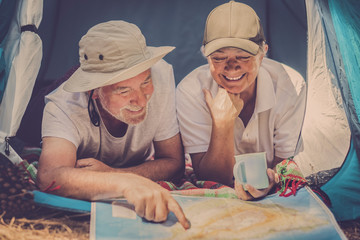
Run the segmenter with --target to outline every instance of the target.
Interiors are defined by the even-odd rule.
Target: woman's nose
[[[230,70],[239,70],[241,67],[238,60],[234,59],[229,59],[226,63],[225,69],[229,71]]]

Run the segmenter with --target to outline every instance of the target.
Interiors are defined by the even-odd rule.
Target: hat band
[[[109,73],[117,71],[120,71],[129,68],[149,59],[152,57],[151,52],[146,49],[145,50],[140,52],[142,53],[138,54],[126,54],[118,55],[114,58],[106,58],[105,56],[103,60],[95,59],[95,60],[82,58],[80,61],[82,70],[88,72],[94,72]]]

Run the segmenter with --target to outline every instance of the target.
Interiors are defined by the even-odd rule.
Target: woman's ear
[[[259,56],[260,56],[260,61],[262,61],[264,57],[266,57],[268,50],[268,45],[264,42],[261,52]]]
[[[266,57],[266,55],[268,51],[268,44],[265,43],[264,46],[264,54]]]

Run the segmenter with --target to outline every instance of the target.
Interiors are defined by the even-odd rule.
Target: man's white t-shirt
[[[95,126],[91,123],[88,111],[88,101],[89,97],[87,93],[70,93],[63,90],[63,84],[45,98],[46,105],[44,111],[42,126],[42,137],[56,137],[63,138],[73,143],[77,149],[77,158],[79,159],[92,157],[105,163],[113,167],[124,167],[137,165],[151,158],[154,153],[153,141],[160,141],[168,139],[176,135],[179,131],[176,115],[175,104],[175,84],[172,66],[163,60],[161,60],[150,69],[154,87],[154,91],[148,103],[148,113],[146,119],[138,125],[132,126],[129,125],[126,134],[122,137],[118,138],[111,135],[107,130],[101,119],[99,128]]]
[[[306,91],[306,85],[302,76],[293,69],[285,65],[270,59],[264,58],[260,67],[257,79],[256,99],[254,112],[246,128],[240,118],[236,118],[234,130],[235,155],[241,154],[259,152],[266,152],[268,164],[270,164],[275,156],[283,158],[294,156],[301,129],[305,111]],[[181,134],[186,153],[194,153],[207,152],[209,145],[211,136],[212,124],[212,119],[204,98],[203,89],[208,89],[214,98],[219,88],[218,85],[212,77],[210,72],[209,65],[207,64],[194,70],[188,75],[178,84],[176,92],[177,117],[178,117]]]

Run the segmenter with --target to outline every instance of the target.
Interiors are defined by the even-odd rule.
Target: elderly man
[[[56,194],[76,198],[92,200],[124,196],[133,204],[138,215],[152,221],[164,221],[169,211],[173,211],[186,229],[188,224],[180,207],[167,191],[150,180],[171,180],[182,175],[184,168],[183,154],[175,110],[175,85],[172,67],[161,59],[175,47],[152,47],[146,46],[145,38],[136,25],[121,21],[111,21],[95,25],[83,36],[79,43],[80,66],[69,79],[46,98],[46,105],[44,110],[42,132],[42,153],[39,161],[38,184],[42,190],[53,189]]]
[[[273,169],[280,160],[291,157],[295,154],[304,115],[306,91],[304,79],[296,71],[282,64],[265,57],[268,48],[258,16],[252,8],[247,5],[231,1],[215,8],[208,16],[206,23],[202,50],[209,63],[201,66],[193,71],[180,82],[177,87],[177,112],[185,151],[190,154],[194,170],[198,178],[216,181],[229,185],[233,185],[233,168],[235,163],[234,155],[259,152],[266,152],[267,163],[268,167],[267,172],[270,184],[267,189],[257,189],[248,185],[244,185],[248,191],[244,191],[243,187],[235,184],[238,195],[241,199],[246,200],[262,197],[268,194],[278,180]]]

